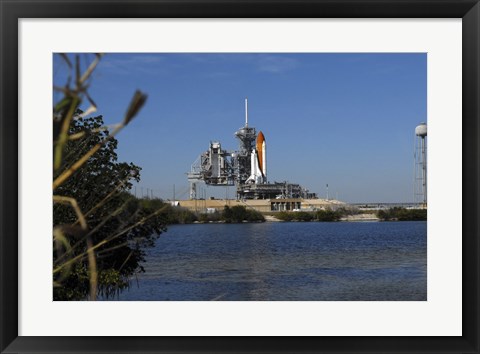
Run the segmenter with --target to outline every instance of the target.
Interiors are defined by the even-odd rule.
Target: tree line
[[[377,213],[378,218],[383,221],[423,221],[427,220],[427,209],[408,209],[400,207],[395,207],[385,210],[379,210]]]

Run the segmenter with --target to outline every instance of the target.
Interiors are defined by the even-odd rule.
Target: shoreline
[[[382,220],[375,214],[369,213],[363,213],[361,214],[353,215],[349,215],[341,218],[340,221],[355,222],[378,222]]]
[[[271,215],[264,215],[265,221],[244,221],[240,223],[228,223],[222,220],[216,221],[200,222],[202,221],[195,221],[191,223],[184,223],[184,225],[193,224],[227,224],[264,223],[283,223],[287,222],[302,223],[309,222],[313,223],[318,222],[353,222],[357,223],[366,222],[385,222],[394,221],[392,222],[401,221],[428,221],[426,220],[382,220],[374,214],[359,214],[357,215],[351,215],[343,217],[339,220],[333,221],[304,221],[298,220],[286,221],[278,219]],[[180,223],[175,225],[181,225]]]

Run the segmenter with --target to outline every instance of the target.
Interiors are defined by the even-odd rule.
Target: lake
[[[226,301],[293,301],[427,301],[427,222],[315,222],[299,223],[267,222],[265,223],[172,225],[156,242],[155,247],[147,250],[145,271],[132,281],[131,288],[119,295],[118,300],[151,300],[155,301],[176,300],[201,301],[217,300]]]

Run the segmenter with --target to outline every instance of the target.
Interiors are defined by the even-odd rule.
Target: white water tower
[[[414,164],[414,172],[415,176],[414,185],[414,203],[421,203],[422,207],[426,208],[427,204],[427,148],[426,144],[427,132],[427,127],[426,123],[420,123],[415,129],[415,141]]]

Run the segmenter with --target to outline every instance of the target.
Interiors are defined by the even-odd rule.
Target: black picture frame
[[[479,239],[478,229],[479,139],[479,124],[480,6],[477,0],[244,0],[139,0],[90,1],[86,0],[0,0],[1,30],[0,55],[1,86],[0,105],[0,228],[1,269],[0,274],[0,349],[1,353],[192,353],[265,353],[270,352],[293,353],[428,353],[479,353]],[[462,18],[463,137],[462,142],[463,183],[462,258],[462,317],[463,335],[459,337],[169,337],[43,337],[18,337],[18,141],[18,19],[23,18],[133,18],[204,18],[313,18]]]

